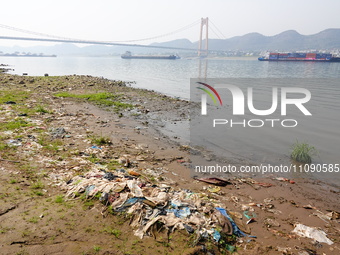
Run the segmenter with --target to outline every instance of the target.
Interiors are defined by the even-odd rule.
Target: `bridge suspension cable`
[[[2,24],[0,24],[0,27],[3,28],[10,30],[21,32],[27,34],[37,35],[40,36],[51,38],[65,40],[77,40],[79,39],[71,38],[70,38],[58,36],[48,34],[37,32],[32,31],[24,29],[14,27]]]
[[[194,26],[199,24],[202,20],[198,20],[185,26],[171,32],[159,35],[146,38],[132,40],[118,41],[101,41],[78,39],[65,37],[42,33],[14,27],[2,24],[0,24],[0,28],[2,28],[33,35],[46,37],[44,38],[33,38],[14,36],[1,36],[0,34],[0,39],[15,40],[37,41],[56,42],[70,43],[93,44],[105,45],[126,46],[130,46],[152,48],[167,49],[182,50],[193,51],[197,51],[197,49],[191,48],[172,47],[156,45],[147,45],[131,43],[134,42],[150,40],[167,36],[175,34],[184,31],[193,27]],[[225,38],[226,38],[220,30],[216,26],[216,25],[211,22],[215,29]],[[218,37],[220,37],[214,29],[212,30]],[[207,54],[209,51],[207,45],[205,51]],[[206,22],[206,32],[208,29],[206,20]],[[202,29],[202,23],[201,25],[201,31]],[[207,35],[205,39],[208,39]]]
[[[110,41],[113,42],[132,42],[145,41],[159,38],[164,37],[178,33],[186,30],[194,26],[199,24],[200,22],[200,20],[196,20],[196,21],[190,24],[176,30],[165,34],[163,34],[156,36],[146,38],[130,40],[116,41]]]
[[[218,38],[222,39],[226,39],[226,35],[225,37],[224,35],[212,21],[211,19],[209,20],[211,24],[212,24],[214,28],[210,27],[210,28]],[[217,34],[215,30],[213,30],[216,29],[220,35]]]
[[[194,26],[199,24],[200,20],[196,20],[196,21],[190,24],[180,28],[171,32],[159,35],[146,38],[137,39],[129,40],[109,41],[103,41],[101,42],[114,43],[120,43],[137,42],[150,40],[168,36],[171,35],[184,31],[193,27]],[[72,38],[65,37],[53,35],[37,32],[32,31],[24,29],[14,27],[2,24],[0,24],[1,29],[2,28],[7,29],[28,34],[46,37],[49,38],[59,39],[64,40],[89,41],[80,39]]]

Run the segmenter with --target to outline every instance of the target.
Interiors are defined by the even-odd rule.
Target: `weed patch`
[[[122,231],[118,229],[114,229],[110,227],[105,227],[103,230],[103,232],[107,233],[111,235],[113,235],[117,238],[119,238],[122,232]]]
[[[291,157],[292,159],[298,162],[305,163],[311,163],[312,161],[312,156],[316,155],[317,151],[316,151],[315,147],[308,145],[310,144],[304,143],[300,143],[297,141],[293,146]]]
[[[62,195],[58,195],[55,199],[54,202],[57,203],[63,203],[64,201],[64,197]]]
[[[44,188],[44,184],[40,181],[39,181],[32,183],[31,188],[34,189],[43,189]]]
[[[99,246],[94,246],[93,248],[96,253],[100,251],[101,249],[101,247]]]
[[[134,108],[132,104],[124,103],[120,101],[121,95],[113,94],[114,93],[103,92],[92,94],[72,94],[68,92],[63,92],[55,94],[55,96],[60,97],[67,98],[71,98],[84,99],[90,102],[93,102],[99,105],[108,106],[114,106],[116,110],[121,110],[130,108]]]
[[[14,130],[29,126],[30,124],[26,121],[21,118],[18,118],[14,120],[13,121],[0,123],[0,131],[13,130]]]
[[[112,144],[111,140],[107,137],[101,136],[94,136],[91,138],[91,142],[94,144],[99,145],[110,145]]]
[[[44,114],[47,113],[52,113],[43,106],[40,105],[36,107],[35,111],[38,113]]]
[[[9,91],[0,91],[0,104],[3,104],[10,101],[17,103],[21,103],[29,98],[30,94],[29,92],[25,91],[20,91],[13,90]]]
[[[29,219],[28,218],[28,222],[32,223],[36,223],[34,224],[38,223],[39,218],[37,217],[33,217]]]

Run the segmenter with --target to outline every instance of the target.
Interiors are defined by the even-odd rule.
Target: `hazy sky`
[[[37,32],[72,38],[106,41],[121,41],[147,38],[172,32],[199,21],[201,17],[209,17],[211,23],[210,38],[228,38],[252,32],[257,32],[267,35],[274,35],[286,30],[293,29],[304,35],[313,34],[328,28],[340,28],[340,0],[208,0],[114,0],[60,0],[56,1],[38,0],[9,0],[1,2],[0,17],[0,24]],[[181,38],[187,38],[192,41],[197,41],[199,34],[199,23],[195,26],[176,34],[151,40],[160,42]],[[39,45],[44,44],[39,42],[26,43],[21,41],[0,40],[0,45],[4,46],[17,45]],[[9,30],[0,27],[0,35],[19,36],[29,36],[22,33]],[[142,41],[134,43],[148,44],[152,41]],[[219,36],[213,33],[212,28]]]

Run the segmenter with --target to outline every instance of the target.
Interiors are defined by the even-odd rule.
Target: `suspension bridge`
[[[152,37],[133,40],[123,41],[107,41],[85,40],[58,36],[41,33],[18,28],[0,24],[0,28],[6,29],[23,33],[38,36],[38,37],[9,36],[4,36],[0,35],[0,39],[7,40],[35,41],[48,42],[66,43],[87,44],[97,45],[120,46],[125,46],[138,47],[149,48],[168,49],[188,51],[192,51],[197,52],[198,56],[203,57],[207,56],[211,51],[208,47],[208,42],[209,40],[208,35],[210,30],[216,34],[220,38],[224,36],[216,26],[207,18],[201,18],[201,20],[196,21],[193,23],[176,30],[172,32]],[[200,29],[199,44],[198,49],[192,48],[170,47],[166,46],[154,45],[147,45],[135,43],[133,42],[137,42],[155,39],[175,34],[186,30],[198,25],[200,23]],[[215,50],[212,52],[224,52]],[[209,26],[210,22],[213,26]]]

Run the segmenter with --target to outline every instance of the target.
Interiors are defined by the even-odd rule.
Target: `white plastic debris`
[[[128,186],[130,190],[133,195],[133,196],[138,197],[143,197],[143,193],[142,190],[137,184],[136,180],[128,180],[127,182],[127,186]]]
[[[316,229],[316,228],[306,226],[302,224],[296,224],[294,229],[292,232],[302,237],[307,237],[319,242],[328,243],[326,244],[331,245],[334,243],[325,235],[327,235],[324,231]]]

